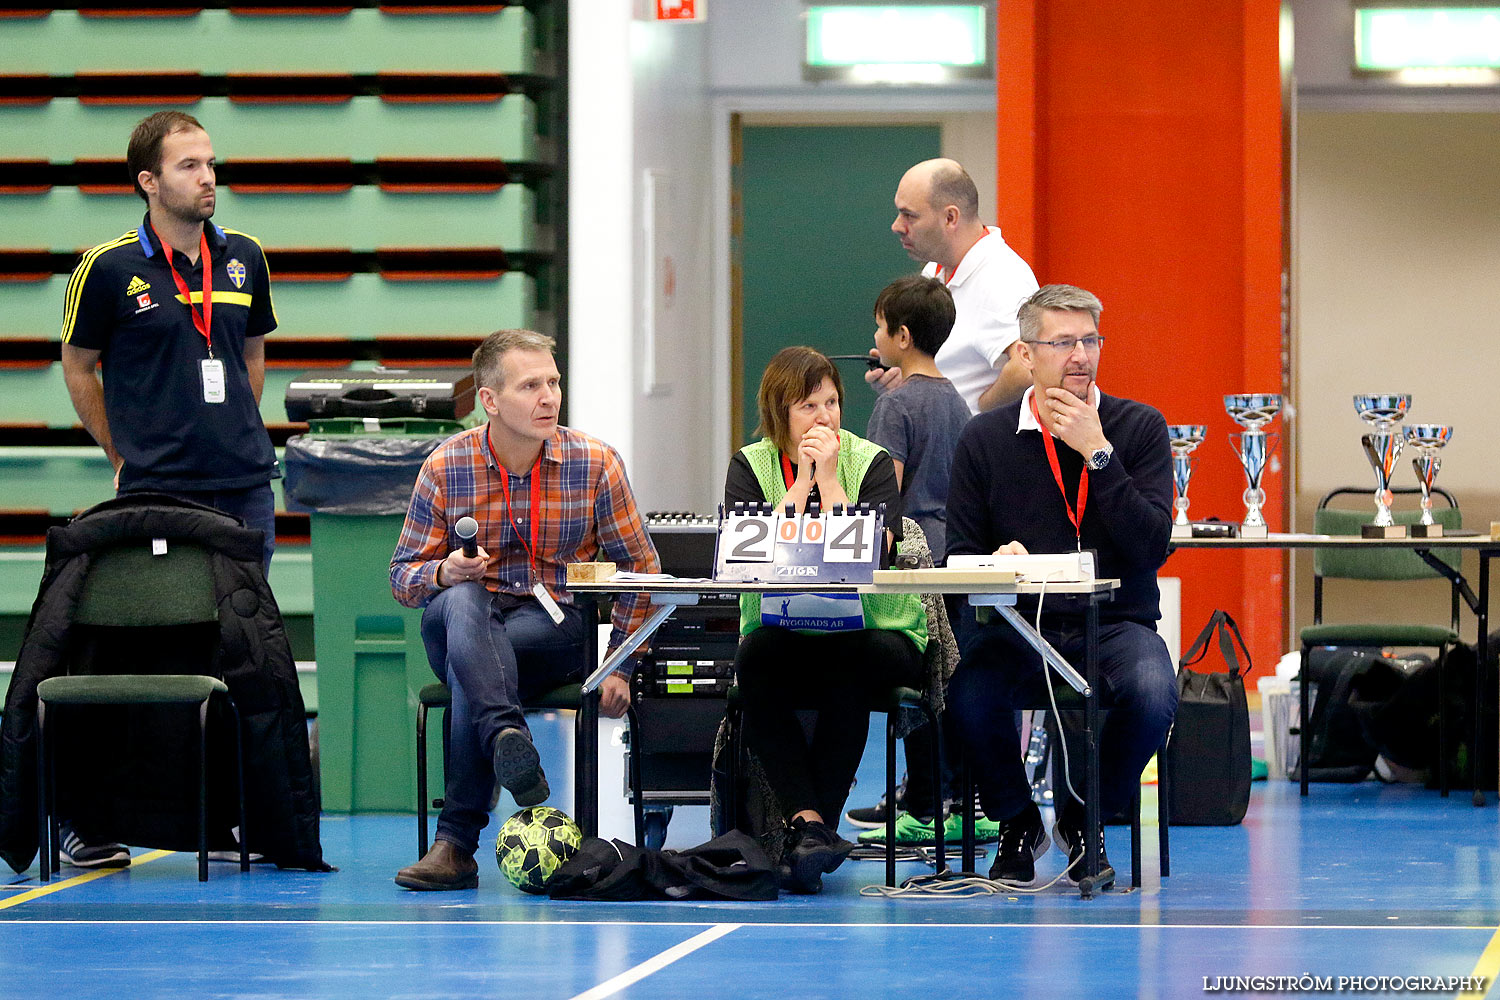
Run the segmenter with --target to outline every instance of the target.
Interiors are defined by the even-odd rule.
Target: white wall
[[[713,458],[712,433],[703,415],[710,407],[706,374],[713,366],[709,336],[708,185],[709,100],[706,91],[707,26],[703,24],[660,24],[635,19],[630,4],[572,0],[570,11],[570,266],[570,359],[567,383],[570,424],[603,437],[623,453],[641,508],[710,510],[723,474]],[[674,195],[668,239],[675,265],[675,293],[667,316],[668,336],[657,344],[657,393],[646,395],[643,325],[647,250],[643,236],[644,175],[648,169],[670,174]]]
[[[1409,422],[1453,423],[1456,429],[1437,482],[1458,492],[1472,524],[1500,518],[1494,470],[1500,447],[1492,433],[1494,372],[1500,371],[1500,159],[1496,154],[1500,113],[1305,112],[1300,116],[1298,151],[1299,217],[1297,222],[1300,347],[1296,376],[1300,406],[1300,478],[1303,494],[1313,499],[1337,485],[1374,483],[1357,439],[1363,430],[1350,401],[1355,392],[1410,392],[1414,396]],[[1396,485],[1416,484],[1404,455]]]
[[[657,390],[644,396],[644,365],[638,356],[633,372],[635,409],[633,482],[645,509],[711,512],[722,495],[724,466],[714,446],[712,382],[709,373],[729,363],[711,339],[710,144],[710,103],[707,91],[708,25],[636,22],[632,27],[631,48],[634,73],[633,242],[635,331],[640,347],[647,292],[644,277],[648,251],[644,241],[644,175],[650,169],[670,179],[671,203],[656,215],[668,231],[659,234],[656,258],[670,253],[676,289],[668,305],[657,296],[656,337]],[[658,264],[657,286],[666,280]]]

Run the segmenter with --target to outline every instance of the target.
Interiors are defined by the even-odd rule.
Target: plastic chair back
[[[1314,550],[1314,573],[1325,578],[1368,580],[1410,580],[1435,578],[1440,575],[1411,550],[1402,548],[1371,548],[1360,550],[1319,548]],[[1362,525],[1370,523],[1373,516],[1373,500],[1368,508],[1351,509],[1320,506],[1314,513],[1314,533],[1341,536],[1358,536]],[[1461,512],[1457,506],[1439,507],[1435,505],[1432,517],[1448,531],[1462,528]],[[1415,524],[1421,516],[1419,510],[1397,510],[1392,513],[1397,524]],[[1459,568],[1460,552],[1436,549],[1434,555],[1455,569]]]
[[[138,539],[93,552],[79,604],[74,615],[74,623],[101,626],[168,626],[218,621],[214,582],[207,550],[195,543],[169,541],[163,554],[153,554],[153,539]]]

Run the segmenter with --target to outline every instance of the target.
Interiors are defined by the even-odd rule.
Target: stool
[[[199,782],[198,835],[199,881],[208,881],[207,817],[207,721],[209,702],[216,694],[224,697],[234,718],[239,819],[240,871],[249,871],[249,859],[244,786],[244,759],[243,736],[238,713],[223,681],[204,675],[77,675],[48,678],[37,685],[38,783],[38,838],[41,849],[41,881],[50,881],[50,874],[61,870],[57,855],[60,844],[60,823],[56,811],[56,776],[46,729],[47,706],[78,705],[196,705],[198,718],[198,776]]]

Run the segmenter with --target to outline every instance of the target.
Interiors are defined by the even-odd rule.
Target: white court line
[[[699,934],[668,949],[640,964],[576,996],[571,1000],[599,1000],[613,995],[693,952],[739,928],[740,924],[718,924]]]
[[[1385,931],[1496,931],[1494,924],[1418,925],[1394,923],[1349,925],[1327,924],[1214,924],[1177,923],[1149,924],[1114,922],[1105,923],[969,922],[942,923],[747,921],[739,924],[713,925],[750,929],[757,928],[890,929],[913,930],[942,929],[1082,929],[1188,930]],[[11,926],[65,925],[194,926],[261,926],[336,927],[369,926],[464,928],[472,927],[702,927],[705,921],[555,920],[474,920],[452,921],[418,920],[176,919],[108,919],[93,917],[86,919],[32,919],[11,921],[0,919],[0,928]]]

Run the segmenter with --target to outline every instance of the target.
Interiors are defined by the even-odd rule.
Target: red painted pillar
[[[1284,252],[1280,0],[1225,4],[1220,0],[999,0],[997,40],[997,159],[999,222],[1010,243],[1032,263],[1040,283],[1065,282],[1089,288],[1105,303],[1101,324],[1109,339],[1099,375],[1103,391],[1150,402],[1172,423],[1207,423],[1209,438],[1197,451],[1191,514],[1240,520],[1244,477],[1227,437],[1237,429],[1222,407],[1224,393],[1285,391],[1282,325]],[[1217,606],[1239,619],[1259,673],[1269,670],[1285,644],[1285,557],[1274,551],[1241,554],[1199,551],[1172,555],[1164,572],[1183,579],[1182,622],[1185,642]],[[1281,466],[1290,462],[1283,439],[1263,485],[1269,497],[1265,514],[1272,531],[1287,530]]]

